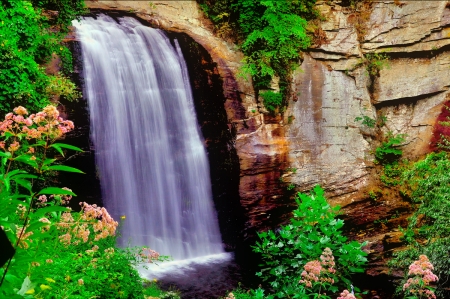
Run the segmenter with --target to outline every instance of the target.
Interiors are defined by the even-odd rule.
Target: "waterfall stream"
[[[109,16],[100,15],[96,18],[86,17],[79,21],[73,21],[82,51],[84,86],[84,94],[88,101],[91,126],[91,138],[96,150],[96,162],[100,179],[104,204],[116,220],[125,215],[120,232],[119,246],[148,246],[164,255],[170,255],[176,260],[188,259],[223,253],[217,218],[212,199],[207,155],[197,121],[185,62],[176,40],[172,43],[162,31],[144,26],[133,18],[123,17],[117,22]]]

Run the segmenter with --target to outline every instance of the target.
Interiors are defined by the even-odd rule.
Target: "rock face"
[[[367,249],[372,253],[372,275],[386,273],[382,260],[387,252],[400,245],[395,227],[404,223],[405,217],[392,218],[393,213],[409,211],[408,205],[395,199],[376,203],[369,195],[377,174],[373,164],[372,152],[379,143],[382,133],[408,134],[402,148],[407,158],[414,159],[429,151],[429,143],[435,121],[448,94],[450,27],[450,10],[446,1],[385,1],[375,1],[366,7],[364,25],[354,21],[358,13],[345,6],[343,1],[318,1],[317,7],[327,19],[320,26],[328,39],[305,53],[301,63],[301,71],[294,72],[289,104],[283,116],[268,116],[254,95],[250,80],[237,76],[242,56],[236,46],[213,35],[213,25],[202,15],[195,1],[152,1],[151,7],[147,1],[87,1],[88,7],[103,10],[117,10],[129,12],[157,27],[170,31],[186,33],[209,53],[222,80],[223,94],[223,107],[228,119],[228,125],[239,160],[240,168],[239,194],[241,205],[245,210],[247,232],[251,228],[259,230],[275,226],[287,219],[292,202],[286,190],[287,184],[294,184],[299,191],[308,190],[317,183],[323,186],[333,204],[340,204],[344,209],[346,222],[359,227],[353,231],[355,238],[371,240]],[[388,67],[381,69],[377,75],[369,75],[364,66],[365,54],[384,52],[389,58]],[[384,126],[376,130],[363,125],[354,119],[362,116],[385,119]],[[375,225],[373,221],[389,218],[388,225]]]

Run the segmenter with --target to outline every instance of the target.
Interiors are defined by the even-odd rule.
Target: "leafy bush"
[[[447,152],[431,153],[423,160],[417,162],[408,170],[403,173],[401,184],[401,192],[405,197],[410,199],[417,209],[409,219],[408,227],[403,230],[404,238],[408,245],[407,249],[394,254],[394,259],[390,262],[390,266],[394,269],[405,269],[422,254],[426,255],[434,266],[435,272],[440,279],[435,292],[441,297],[446,299],[449,295],[448,288],[448,282],[450,278],[450,260],[442,257],[448,256],[448,248],[450,248],[450,177],[449,173],[450,165],[450,161]],[[402,292],[401,287],[398,292]]]
[[[405,134],[399,134],[395,136],[390,132],[389,133],[386,141],[382,142],[381,146],[377,147],[375,151],[375,155],[376,161],[382,165],[389,164],[400,158],[402,154],[402,150],[395,147],[399,145],[405,141]]]
[[[400,184],[401,182],[401,177],[404,171],[408,168],[408,162],[405,158],[405,160],[398,162],[400,161],[393,161],[392,163],[384,165],[383,173],[380,177],[381,182],[385,184],[387,186],[396,186]]]
[[[324,286],[333,293],[337,293],[338,287],[349,288],[351,274],[363,272],[363,267],[367,261],[365,252],[361,249],[363,245],[355,241],[347,242],[347,238],[342,235],[341,229],[344,224],[343,220],[335,219],[340,207],[331,207],[327,202],[324,196],[324,191],[317,185],[309,195],[298,193],[296,199],[298,207],[294,212],[289,225],[283,226],[276,232],[272,231],[259,233],[260,241],[252,248],[256,253],[260,253],[262,257],[261,271],[257,275],[268,281],[275,292],[275,296],[280,298],[293,296],[297,294],[303,294],[305,298],[311,289],[305,287],[305,284],[299,283],[302,278],[303,269],[308,262],[322,260],[323,252],[327,247],[335,257],[333,269],[338,273],[328,271],[328,275],[334,282]]]
[[[273,112],[277,111],[282,104],[283,100],[283,98],[282,94],[275,92],[270,91],[266,91],[261,93],[261,97],[263,98],[263,103],[266,108],[269,112]]]
[[[312,5],[316,1],[260,1],[259,3],[252,0],[243,0],[238,2],[238,7],[245,8],[240,16],[240,25],[246,37],[241,46],[243,51],[246,56],[244,60],[244,72],[248,73],[255,79],[256,83],[264,77],[277,75],[282,78],[286,78],[286,71],[288,72],[296,67],[299,56],[300,50],[305,49],[311,44],[311,39],[306,32],[307,21],[301,17],[312,10]],[[259,11],[263,11],[260,17],[255,19],[255,14]],[[256,5],[259,9],[253,10]]]
[[[390,67],[389,62],[389,58],[387,54],[382,52],[378,52],[380,53],[368,53],[355,64],[352,69],[354,69],[361,66],[365,67],[367,73],[371,78],[379,76],[380,71],[383,69],[387,69]]]
[[[81,151],[79,148],[55,141],[74,128],[73,122],[60,118],[56,107],[50,105],[40,112],[29,115],[24,107],[16,107],[13,113],[8,113],[0,124],[1,139],[0,144],[0,224],[16,249],[15,255],[0,271],[1,283],[0,298],[143,298],[143,286],[135,266],[144,262],[151,262],[162,259],[157,253],[147,248],[133,248],[119,249],[115,247],[116,230],[118,223],[111,218],[106,209],[85,203],[81,203],[81,212],[72,212],[67,206],[74,195],[71,189],[48,186],[48,173],[63,171],[81,173],[78,169],[62,165],[60,159],[65,156],[67,150]]]

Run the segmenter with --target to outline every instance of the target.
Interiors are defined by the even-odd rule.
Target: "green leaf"
[[[66,207],[56,206],[50,206],[48,207],[40,208],[35,212],[33,213],[32,217],[35,219],[40,218],[47,213],[56,212],[63,212],[70,211],[70,209]]]
[[[43,189],[37,194],[42,194],[59,195],[69,195],[76,196],[76,194],[71,191],[56,187],[48,187]]]
[[[18,184],[26,189],[31,192],[32,188],[32,185],[30,181],[26,180],[18,179],[13,180]]]
[[[14,157],[14,161],[16,161],[24,163],[29,165],[33,167],[33,168],[37,168],[38,166],[34,156],[26,154],[22,155],[21,155],[15,158]]]
[[[64,171],[68,172],[83,173],[84,175],[84,172],[76,168],[71,167],[63,165],[52,165],[45,168],[47,170]]]
[[[11,153],[10,152],[6,152],[0,151],[0,157],[5,157],[9,158],[11,155]]]
[[[16,293],[23,296],[24,296],[27,291],[32,289],[34,288],[36,284],[31,282],[31,279],[30,281],[29,276],[26,276],[22,284],[21,289]]]
[[[42,165],[45,166],[51,164],[57,160],[58,159],[46,159],[43,163]]]
[[[70,145],[62,143],[55,143],[50,146],[56,149],[63,157],[64,155],[62,148],[69,149],[76,151],[83,152],[83,150],[75,146]]]

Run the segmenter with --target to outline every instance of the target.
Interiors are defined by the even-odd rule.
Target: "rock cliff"
[[[286,220],[292,202],[285,187],[293,183],[298,191],[307,190],[318,183],[324,187],[332,203],[343,207],[347,223],[352,225],[349,234],[358,239],[371,241],[367,248],[372,254],[370,276],[387,272],[383,262],[391,250],[401,245],[396,227],[404,222],[409,208],[407,204],[385,190],[385,200],[377,201],[368,195],[377,183],[377,170],[372,152],[379,143],[383,133],[406,134],[406,139],[402,146],[405,158],[415,159],[429,151],[429,144],[435,122],[449,93],[450,5],[445,1],[385,1],[368,1],[356,11],[350,8],[347,1],[318,1],[316,5],[326,19],[318,25],[323,35],[322,41],[303,54],[300,69],[293,73],[289,103],[283,115],[269,116],[254,95],[250,79],[238,76],[242,55],[235,45],[214,35],[213,25],[203,15],[195,1],[152,1],[151,5],[145,1],[87,1],[88,7],[93,9],[122,11],[132,13],[156,27],[169,31],[186,33],[207,51],[216,65],[223,87],[223,107],[228,119],[228,125],[239,160],[240,168],[239,197],[246,216],[246,228],[265,229]],[[375,75],[367,73],[364,62],[369,53],[383,53],[388,59],[388,65]],[[354,120],[362,116],[385,119],[384,126],[378,129],[369,128]]]

